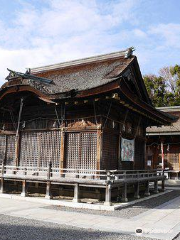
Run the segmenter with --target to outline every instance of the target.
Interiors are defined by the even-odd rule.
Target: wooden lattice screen
[[[15,135],[9,135],[5,136],[7,137],[7,148],[6,152],[7,150],[6,157],[6,165],[12,166],[16,165],[15,147],[16,137]]]
[[[15,135],[0,135],[0,163],[1,165],[3,160],[7,161],[4,163],[7,165],[11,165],[9,166],[15,165],[15,143],[16,139]]]
[[[84,133],[66,133],[66,150],[65,154],[66,164],[66,168],[77,169],[96,169],[97,167],[97,133],[95,132],[86,132]],[[83,171],[84,173],[87,172],[88,174],[88,171]]]
[[[53,167],[59,167],[60,156],[60,152],[61,146],[60,148],[61,140],[61,132],[59,131],[43,131],[39,132],[28,132],[22,133],[21,138],[21,144],[20,165],[23,166],[43,167],[47,167],[49,162],[51,161]]]

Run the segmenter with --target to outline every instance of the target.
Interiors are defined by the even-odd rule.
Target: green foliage
[[[145,85],[150,98],[152,101],[153,105],[157,107],[174,106],[180,106],[180,65],[176,65],[173,67],[165,67],[161,69],[160,69],[158,77],[157,75],[145,75],[144,78]]]

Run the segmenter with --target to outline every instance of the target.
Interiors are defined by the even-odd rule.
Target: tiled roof
[[[156,109],[162,111],[167,115],[171,114],[170,115],[172,116],[173,115],[176,120],[177,121],[173,122],[170,126],[164,126],[158,127],[152,126],[154,127],[149,127],[146,129],[147,135],[175,135],[180,134],[180,117],[179,119],[180,113],[180,106],[175,106],[177,107],[166,107],[158,108]]]
[[[135,58],[132,54],[133,50],[134,49],[130,48],[124,51],[107,54],[76,60],[42,67],[30,69],[29,79],[27,74],[21,79],[21,85],[28,85],[47,94],[54,94],[63,93],[71,91],[81,91],[90,89],[98,87],[104,85],[113,81],[118,78],[121,74]],[[53,80],[52,84],[47,84],[44,80],[40,81],[36,80],[33,76],[46,79]],[[13,85],[13,81],[16,84],[14,79],[9,77],[9,83],[3,85],[2,88]]]

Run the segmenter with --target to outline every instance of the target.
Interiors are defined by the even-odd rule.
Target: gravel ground
[[[174,238],[172,239],[174,240],[180,240],[180,233]]]
[[[12,217],[10,216],[0,215],[0,239],[3,240],[91,240],[121,240],[151,240],[153,239],[136,236],[125,235],[105,232],[96,231],[92,231],[91,229],[87,230],[51,223],[20,218]]]
[[[130,218],[138,215],[149,210],[150,209],[157,207],[162,204],[166,203],[166,202],[171,200],[179,196],[180,196],[180,191],[173,190],[172,192],[168,192],[164,194],[153,198],[148,200],[148,199],[143,201],[126,207],[115,211],[102,211],[83,209],[72,208],[57,206],[48,206],[44,208],[46,208],[59,210],[64,211],[68,211],[72,212],[72,211],[84,213],[99,215],[112,216],[124,218],[128,219]]]

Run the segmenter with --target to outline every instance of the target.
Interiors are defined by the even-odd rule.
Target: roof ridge
[[[35,74],[36,73],[42,72],[50,70],[56,70],[54,69],[64,68],[72,66],[76,66],[89,63],[98,62],[96,61],[100,62],[106,60],[115,59],[121,57],[127,58],[131,57],[134,50],[133,46],[125,50],[114,52],[106,54],[98,55],[85,58],[78,59],[64,62],[50,65],[42,66],[43,67],[30,68],[30,72]]]

